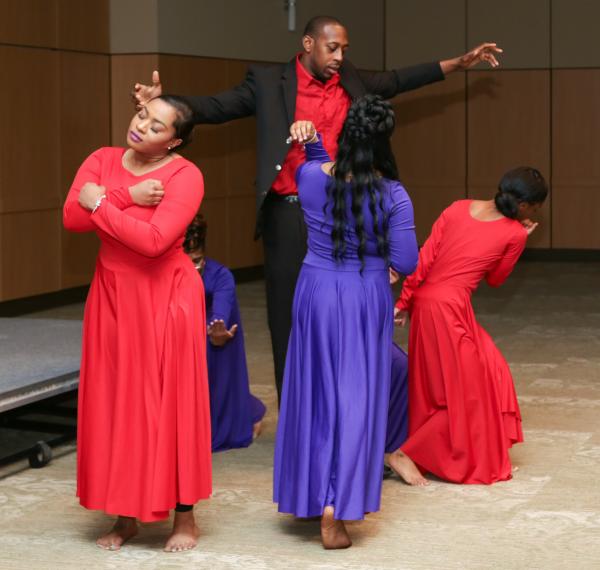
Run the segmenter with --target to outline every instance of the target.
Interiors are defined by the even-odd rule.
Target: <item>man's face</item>
[[[310,72],[318,79],[325,82],[338,72],[343,60],[345,51],[349,46],[346,29],[338,24],[326,24],[316,38],[309,36],[304,36],[303,41],[304,50]]]

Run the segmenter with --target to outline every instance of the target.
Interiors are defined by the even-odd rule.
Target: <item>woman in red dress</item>
[[[483,278],[492,286],[499,286],[505,281],[523,251],[528,236],[538,226],[529,219],[541,205],[547,196],[547,185],[539,172],[531,168],[521,167],[504,174],[494,201],[464,200],[455,202],[443,212],[434,225],[430,236],[421,250],[417,269],[405,282],[396,307],[396,321],[403,326],[410,313],[409,350],[409,438],[398,450],[387,457],[390,466],[410,485],[427,485],[421,471],[429,472],[442,479],[456,483],[489,484],[511,478],[511,465],[508,450],[515,443],[523,441],[520,412],[509,367],[490,337],[476,321],[470,297]]]
[[[137,519],[146,522],[167,518],[171,509],[176,508],[173,531],[166,544],[166,551],[184,550],[195,547],[198,533],[193,514],[193,504],[211,494],[211,447],[206,355],[204,294],[202,280],[182,248],[184,233],[199,207],[204,193],[202,173],[190,162],[173,151],[188,142],[193,126],[191,111],[179,97],[162,96],[149,102],[131,120],[127,138],[129,148],[102,148],[91,154],[80,167],[66,200],[63,215],[65,229],[77,232],[95,231],[102,242],[85,310],[79,396],[77,493],[83,506],[119,516],[112,530],[97,540],[98,547],[115,550],[137,533]]]

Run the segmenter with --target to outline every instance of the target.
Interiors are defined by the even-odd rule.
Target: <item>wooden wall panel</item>
[[[2,254],[0,261],[2,268],[1,300],[6,300],[35,295],[58,290],[61,285],[60,275],[61,271],[60,237],[61,233],[61,210],[55,209],[43,211],[18,213],[5,213],[0,215],[0,243],[2,247]]]
[[[409,184],[418,184],[432,186],[450,186],[465,185],[465,74],[455,74],[448,77],[445,81],[436,83],[419,90],[400,95],[393,100],[393,104],[397,123],[392,142],[402,180]]]
[[[5,85],[9,87],[0,90],[0,107],[5,111],[2,120],[2,137],[0,141],[0,212],[10,212],[47,209],[60,207],[60,198],[58,185],[59,173],[59,130],[58,107],[59,85],[59,57],[56,51],[0,46],[0,67]]]
[[[57,0],[0,0],[0,43],[27,46],[33,46],[53,48],[57,46]]]
[[[398,96],[394,101],[397,124],[392,140],[392,145],[397,161],[401,179],[405,185],[413,202],[418,239],[421,244],[429,233],[432,223],[449,204],[466,196],[466,131],[465,74],[450,75],[446,80],[417,91]]]
[[[152,70],[158,69],[159,61],[158,55],[113,55],[110,60],[111,74],[111,145],[116,146],[125,146],[128,126],[135,112],[134,104],[131,99],[131,93],[136,82],[147,83],[151,81]]]
[[[600,51],[598,47],[598,23],[600,19],[600,3],[596,0],[552,0],[552,66],[556,68],[567,68],[596,67],[600,66]]]
[[[598,104],[600,97],[600,69],[579,69],[575,70],[553,70],[552,138],[553,142],[552,158],[553,180],[553,246],[559,248],[600,248],[600,162],[597,157],[600,146],[600,108]]]
[[[255,196],[256,188],[255,182],[256,178],[256,161],[257,157],[256,146],[256,122],[255,117],[229,122],[230,146],[227,156],[228,162],[227,168],[230,174],[227,193],[231,196]],[[228,61],[229,87],[242,82],[246,75],[248,66],[248,62]]]
[[[110,145],[110,67],[109,56],[68,52],[60,52],[60,117],[61,131],[60,135],[61,167],[61,197],[65,197],[70,185],[79,166],[90,153],[101,147]],[[93,99],[88,95],[94,93]]]
[[[160,56],[160,69],[164,92],[189,95],[209,95],[231,87],[234,83],[230,81],[227,61],[179,56]],[[202,125],[196,128],[194,135],[194,142],[182,153],[200,167],[205,177],[206,196],[210,198],[226,195],[229,183],[228,162],[227,156],[230,148],[230,125]]]
[[[501,56],[502,69],[517,69],[548,68],[550,64],[550,0],[504,0],[500,2],[493,0],[475,0],[467,3],[467,12],[468,48],[474,47],[483,42],[495,42],[506,51]],[[481,64],[483,69],[488,64]]]
[[[60,52],[60,89],[61,93],[60,108],[61,134],[60,150],[61,158],[61,196],[64,200],[77,170],[85,158],[92,152],[100,147],[110,145],[110,67],[109,56],[84,53]],[[69,288],[90,283],[93,274],[99,241],[95,233],[77,234],[68,232],[63,229],[61,239],[62,270],[61,275],[61,288]],[[95,93],[92,101],[89,97],[90,92]]]
[[[473,72],[468,73],[468,124],[467,133],[468,179],[468,196],[475,198],[489,198],[493,196],[502,175],[509,169],[523,165],[532,166],[539,169],[546,179],[550,180],[550,72],[546,70],[533,71]],[[529,247],[551,247],[550,232],[550,198],[539,215],[540,226],[529,242]]]
[[[385,24],[386,28],[385,41],[385,61],[387,69],[393,69],[417,63],[429,61],[437,61],[457,56],[465,52],[467,47],[465,42],[466,28],[466,0],[422,0],[410,2],[400,2],[396,0],[386,0]]]
[[[77,233],[68,232],[63,228],[61,231],[61,279],[60,288],[63,289],[86,285],[91,282],[94,272],[100,242],[95,232]]]
[[[554,185],[552,203],[552,226],[553,234],[552,244],[554,248],[589,249],[600,249],[600,187],[568,187]]]
[[[105,53],[109,53],[110,47],[109,0],[84,1],[80,0],[58,0],[58,45],[59,49]]]
[[[578,69],[574,70],[553,70],[553,79],[552,137],[553,143],[553,178],[554,184],[567,187],[584,186],[600,187],[600,162],[599,158],[600,140],[600,69]]]
[[[256,219],[255,212],[255,196],[248,197],[229,197],[229,230],[228,234],[229,244],[229,259],[230,267],[235,268],[256,266],[263,264],[263,257],[262,242],[253,240]]]
[[[231,237],[229,232],[228,213],[228,198],[217,198],[213,199],[204,199],[200,209],[208,225],[206,244],[206,252],[208,257],[215,259],[226,266],[230,266],[229,251],[229,244]]]

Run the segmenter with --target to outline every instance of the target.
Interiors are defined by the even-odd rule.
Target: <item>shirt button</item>
[[[275,169],[278,171],[281,171],[282,170],[282,166],[280,164],[276,164],[278,165],[275,165]]]

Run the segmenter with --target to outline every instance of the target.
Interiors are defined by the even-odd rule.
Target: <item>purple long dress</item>
[[[397,450],[406,440],[408,436],[408,355],[397,345],[392,342],[392,354],[390,400],[389,407],[385,449],[385,453],[391,453]]]
[[[253,425],[265,415],[265,405],[250,393],[242,324],[236,295],[234,278],[230,270],[212,259],[207,259],[202,275],[205,289],[207,324],[216,319],[223,319],[227,327],[237,324],[238,328],[234,338],[221,347],[216,347],[207,340],[207,353],[212,439],[212,451],[218,451],[249,446],[252,442]]]
[[[379,510],[390,391],[391,359],[393,324],[393,304],[387,263],[377,252],[377,242],[372,230],[372,217],[367,203],[363,208],[364,224],[367,236],[363,273],[357,251],[358,243],[348,198],[348,219],[346,256],[341,264],[334,261],[331,234],[333,222],[330,208],[324,210],[330,178],[320,167],[329,158],[320,143],[306,145],[308,161],[297,170],[298,191],[308,231],[308,249],[296,287],[275,449],[274,498],[280,512],[291,513],[299,517],[320,516],[327,505],[334,505],[336,519],[363,520],[365,513]],[[412,204],[405,190],[398,181],[381,179],[384,208],[389,217],[390,263],[399,273],[410,274],[416,266],[418,253],[414,227]]]

